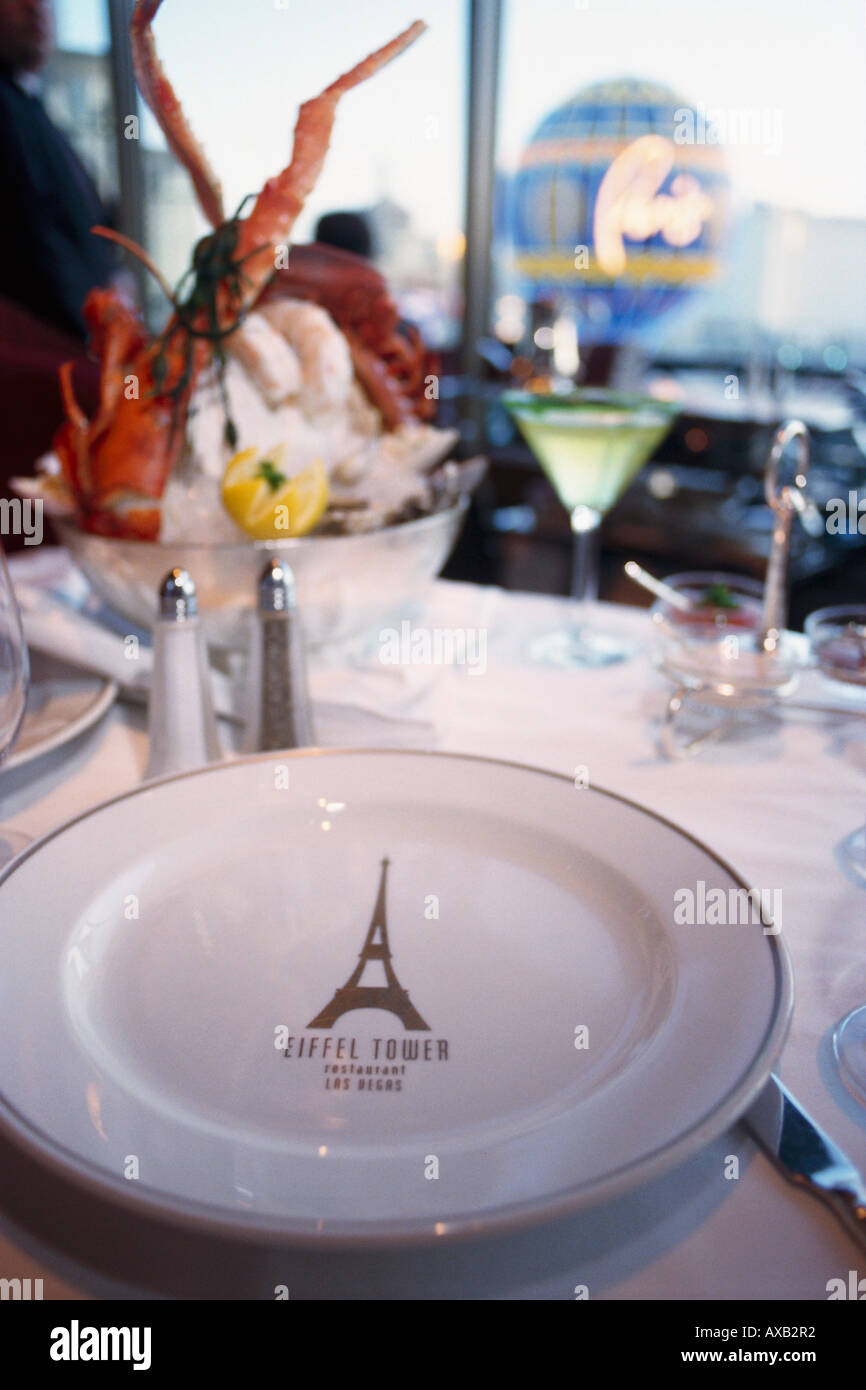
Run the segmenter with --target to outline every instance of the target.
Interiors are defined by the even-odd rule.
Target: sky
[[[365,205],[385,193],[409,208],[418,229],[433,236],[462,225],[464,156],[466,15],[464,0],[166,0],[154,24],[160,54],[190,121],[223,180],[229,207],[286,164],[297,105],[419,16],[431,26],[413,49],[342,102],[326,169],[297,234],[306,235],[319,211]],[[759,200],[829,216],[866,217],[866,5],[860,0],[591,0],[507,0],[499,124],[499,163],[512,168],[540,118],[592,80],[627,75],[663,82],[688,103],[729,110],[759,109],[779,135],[778,147],[736,146],[728,150],[736,195],[741,202]],[[71,46],[99,47],[104,43],[101,0],[58,0],[60,37]]]

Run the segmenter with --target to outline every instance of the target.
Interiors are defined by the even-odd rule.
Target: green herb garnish
[[[155,395],[167,397],[171,404],[171,437],[182,422],[183,408],[192,385],[196,363],[196,340],[205,340],[210,344],[225,418],[224,439],[232,449],[237,445],[237,429],[231,417],[225,383],[226,358],[224,342],[243,323],[249,308],[245,301],[250,283],[243,268],[245,262],[263,250],[259,245],[242,257],[236,255],[244,206],[253,195],[246,195],[235,213],[198,242],[193,249],[192,262],[169,298],[175,313],[153,345],[151,363]],[[178,361],[173,380],[169,381],[169,351],[174,342]]]
[[[286,475],[279,471],[273,462],[269,460],[263,460],[259,465],[255,476],[265,481],[274,493],[286,483]]]
[[[739,609],[740,605],[726,584],[720,583],[715,583],[708,586],[699,602],[699,606],[717,607],[728,609]]]

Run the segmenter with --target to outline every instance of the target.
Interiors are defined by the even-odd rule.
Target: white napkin
[[[152,650],[136,636],[124,640],[64,601],[38,587],[18,582],[15,590],[21,612],[25,637],[29,647],[63,659],[74,665],[110,678],[123,687],[148,687],[152,668]]]
[[[403,747],[432,747],[434,727],[427,721],[406,717],[406,711],[422,697],[429,684],[429,674],[382,666],[365,670],[326,667],[309,673],[318,741],[333,746],[356,744]],[[113,680],[124,692],[143,701],[148,698],[154,657],[150,645],[136,632],[121,637],[79,610],[74,604],[37,585],[18,579],[15,584],[27,646]],[[217,715],[238,722],[244,663],[241,657],[237,664],[237,681],[211,665],[210,673],[214,706]],[[354,698],[350,703],[341,698],[349,687]]]

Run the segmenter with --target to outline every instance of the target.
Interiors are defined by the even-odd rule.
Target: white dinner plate
[[[30,683],[24,717],[12,750],[3,765],[5,771],[21,766],[67,743],[91,727],[101,719],[115,700],[118,687],[114,681],[82,670],[37,652],[30,651]]]
[[[298,1243],[387,1244],[519,1226],[609,1198],[683,1160],[725,1130],[756,1096],[782,1047],[791,1005],[791,973],[781,941],[765,923],[677,924],[683,890],[693,891],[697,918],[714,888],[733,903],[742,881],[701,843],[632,803],[542,770],[466,756],[403,751],[359,750],[265,755],[146,785],[91,810],[38,842],[0,877],[0,1121],[35,1158],[121,1205],[158,1211],[183,1224]]]

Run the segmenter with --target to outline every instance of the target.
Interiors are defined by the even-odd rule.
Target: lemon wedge
[[[321,518],[328,504],[329,490],[327,474],[322,461],[317,459],[307,468],[290,477],[285,468],[286,447],[281,445],[267,452],[250,447],[235,455],[226,468],[221,485],[222,501],[230,516],[247,534],[256,539],[267,540],[301,536],[309,532]]]

